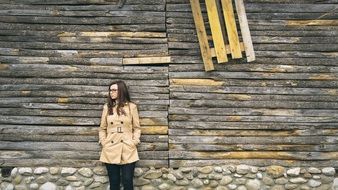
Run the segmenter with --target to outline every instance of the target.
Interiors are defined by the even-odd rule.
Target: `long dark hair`
[[[108,89],[108,95],[107,99],[108,105],[108,113],[109,115],[113,114],[113,107],[117,104],[116,100],[112,99],[110,95],[110,87],[115,84],[117,84],[118,88],[118,92],[117,90],[118,95],[117,100],[118,98],[117,113],[118,115],[122,115],[120,114],[126,115],[125,111],[121,108],[123,107],[130,102],[130,97],[127,86],[126,85],[123,81],[119,80],[118,81],[114,81],[109,84]]]

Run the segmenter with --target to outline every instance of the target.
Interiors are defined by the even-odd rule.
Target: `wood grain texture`
[[[226,164],[244,164],[260,166],[279,165],[290,167],[338,167],[337,155],[338,149],[338,98],[338,53],[338,28],[336,24],[338,0],[319,1],[315,0],[246,0],[244,5],[257,60],[248,64],[246,58],[230,60],[225,64],[214,64],[214,71],[205,72],[193,16],[189,0],[128,0],[123,8],[119,8],[116,1],[86,0],[45,0],[0,0],[0,162],[3,166],[30,167],[49,166],[90,167],[103,164],[98,161],[99,150],[97,131],[103,105],[106,101],[108,85],[112,80],[124,80],[129,88],[131,99],[138,104],[142,134],[139,148],[141,159],[136,165],[140,167],[183,167]],[[147,57],[170,57],[170,62],[159,64],[131,65],[123,64],[123,60],[133,59],[138,60]],[[205,4],[201,3],[201,17],[206,21],[208,17]],[[206,41],[212,39],[209,24],[205,24]]]
[[[202,11],[200,7],[200,3],[199,0],[190,0],[191,9],[193,13],[193,16],[196,27],[196,29],[199,40],[200,49],[202,57],[204,63],[205,71],[210,71],[214,70],[210,48],[209,46],[206,32],[202,15]]]
[[[212,36],[214,47],[214,48],[218,63],[223,63],[228,61],[227,56],[227,54],[225,46],[225,40],[223,36],[224,36],[222,31],[221,26],[220,16],[217,9],[217,5],[216,0],[209,0],[205,1],[206,6],[208,15],[208,20],[210,25]]]
[[[232,0],[222,0],[222,6],[225,23],[227,32],[228,39],[230,47],[230,51],[233,59],[240,58],[242,58],[242,54],[240,44],[235,18],[234,10],[233,7]]]
[[[169,130],[169,158],[170,166],[175,167],[203,166],[214,164],[243,164],[264,166],[268,165],[299,166],[336,166],[337,124],[337,60],[336,47],[337,27],[334,21],[337,17],[336,10],[338,1],[297,1],[283,0],[278,2],[270,0],[246,0],[244,6],[255,52],[256,57],[254,62],[246,63],[247,59],[230,60],[227,64],[221,65],[215,64],[215,71],[208,73],[204,73],[196,33],[193,29],[193,22],[191,13],[189,9],[189,1],[167,0],[167,12],[169,51],[173,64],[169,65],[170,87]],[[202,18],[207,18],[206,10],[202,4]],[[210,40],[211,34],[210,27],[205,25]]]

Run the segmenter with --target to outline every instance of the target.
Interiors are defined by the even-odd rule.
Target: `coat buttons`
[[[120,141],[123,142],[123,140]]]
[[[111,141],[111,143],[114,143],[114,141]]]
[[[123,121],[121,121],[121,124],[123,124]]]
[[[113,124],[113,122],[110,123]]]

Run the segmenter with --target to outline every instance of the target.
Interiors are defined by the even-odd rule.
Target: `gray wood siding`
[[[168,65],[156,66],[123,66],[123,58],[162,56],[168,54],[167,40],[165,26],[165,2],[148,0],[140,1],[127,1],[123,7],[119,8],[116,1],[93,0],[89,1],[55,1],[16,0],[18,1],[0,1],[0,81],[1,85],[0,102],[0,151],[0,162],[10,166],[54,165],[85,166],[99,164],[98,160],[100,151],[98,143],[98,128],[102,111],[108,92],[108,84],[113,80],[124,80],[129,87],[132,100],[136,102],[140,113],[142,129],[142,143],[139,147],[140,160],[139,165],[144,166],[168,166],[168,112],[169,98]]]
[[[257,61],[249,63],[242,59],[223,64],[214,63],[215,71],[205,72],[199,49],[195,28],[188,0],[127,0],[123,7],[119,9],[117,0],[46,0],[0,0],[0,162],[4,166],[50,166],[57,165],[78,167],[97,165],[100,151],[97,132],[103,104],[106,100],[108,84],[113,80],[122,79],[128,84],[132,98],[139,106],[142,129],[139,166],[172,167],[231,163],[236,164],[243,163],[255,165],[265,165],[278,164],[286,166],[329,166],[338,167],[338,110],[337,76],[338,70],[338,0],[319,1],[315,0],[246,0],[245,4]],[[123,65],[123,58],[171,56],[171,64]]]
[[[259,165],[279,164],[287,166],[304,165],[338,166],[338,136],[337,60],[337,10],[338,6],[337,1],[295,1],[253,0],[245,1],[247,14],[257,60],[251,63],[246,63],[244,59],[238,60],[231,60],[230,63],[218,64],[214,59],[215,71],[209,72],[204,72],[203,62],[200,55],[198,40],[190,7],[188,0],[167,0],[167,24],[169,51],[173,61],[169,68],[170,84],[169,135],[169,154],[170,166],[174,167],[196,165],[221,164],[232,163],[237,164],[241,163]],[[201,4],[205,23],[207,18],[205,5]],[[208,31],[210,26],[206,25]]]

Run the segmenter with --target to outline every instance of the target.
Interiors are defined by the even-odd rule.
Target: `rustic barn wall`
[[[257,61],[248,64],[243,60],[233,60],[229,63],[221,64],[214,62],[216,70],[212,72],[204,72],[203,62],[200,55],[198,40],[190,7],[188,0],[167,0],[167,25],[169,53],[173,60],[169,67],[170,89],[169,130],[169,153],[170,167],[197,165],[240,163],[259,165],[266,165],[275,164],[287,166],[304,165],[329,166],[338,166],[337,125],[338,108],[337,87],[337,30],[337,18],[338,1],[331,1],[251,0],[245,0],[246,9],[256,54]],[[205,5],[201,4],[203,16],[206,23],[207,18]]]
[[[28,166],[43,165],[47,166],[60,165],[78,167],[98,164],[99,150],[97,129],[99,125],[102,108],[108,92],[108,85],[111,81],[120,79],[125,81],[129,87],[132,100],[136,102],[140,113],[142,129],[142,143],[139,148],[141,160],[139,166],[155,165],[159,167],[168,165],[168,126],[167,113],[169,101],[168,78],[168,65],[156,66],[123,66],[124,59],[136,57],[163,56],[168,54],[165,24],[165,0],[128,0],[122,8],[118,8],[118,1],[89,0],[85,1],[69,0],[65,1],[55,0],[44,1],[26,0],[6,1],[2,0],[0,6],[0,81],[1,85],[0,102],[0,140],[0,163],[4,166]]]
[[[338,25],[337,20],[338,0],[321,1],[313,0],[245,0],[247,15],[255,49],[257,62],[247,63],[244,59],[231,61],[225,64],[215,64],[216,71],[205,72],[199,49],[195,28],[188,0],[127,0],[123,7],[119,8],[117,0],[49,0],[45,1],[27,0],[0,0],[0,163],[4,166],[52,166],[57,165],[79,167],[96,165],[100,149],[97,134],[102,108],[107,92],[107,85],[111,80],[121,79],[126,81],[130,88],[132,98],[139,106],[143,134],[140,149],[141,160],[139,166],[166,166],[177,167],[189,165],[207,165],[225,163],[259,165],[277,164],[287,166],[329,166],[338,167],[338,125],[337,71]],[[172,63],[156,65],[123,65],[125,59],[137,57],[169,57]]]

